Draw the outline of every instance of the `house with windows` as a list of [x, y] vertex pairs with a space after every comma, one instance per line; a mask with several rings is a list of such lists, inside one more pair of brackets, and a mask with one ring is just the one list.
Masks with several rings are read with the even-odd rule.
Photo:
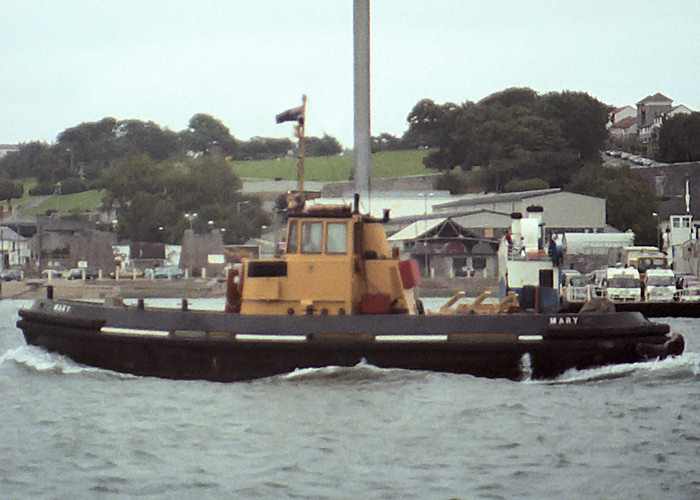
[[692, 113], [691, 109], [683, 105], [673, 106], [673, 100], [660, 93], [657, 93], [646, 97], [637, 103], [637, 117], [636, 119], [639, 139], [642, 143], [646, 143], [650, 142], [661, 126], [664, 120], [678, 114], [687, 113]]
[[613, 136], [619, 139], [626, 139], [638, 136], [637, 117], [627, 117], [620, 120], [613, 124], [609, 128], [609, 133]]
[[8, 227], [4, 226], [0, 226], [0, 264], [2, 269], [6, 269], [10, 267], [23, 267], [28, 266], [31, 258], [31, 251], [28, 238], [22, 236]]
[[621, 107], [616, 108], [611, 112], [610, 117], [609, 127], [618, 123], [628, 118], [634, 118], [636, 122], [637, 113], [636, 109], [630, 105], [626, 105]]
[[648, 126], [654, 123], [655, 119], [670, 110], [672, 107], [673, 100], [660, 93], [656, 93], [656, 94], [648, 96], [636, 103], [637, 109], [637, 122], [640, 129]]
[[494, 278], [498, 276], [498, 243], [511, 227], [513, 213], [525, 214], [530, 206], [542, 207], [540, 223], [543, 236], [575, 232], [596, 234], [609, 231], [605, 221], [605, 199], [568, 192], [556, 188], [509, 193], [471, 194], [430, 204], [430, 213], [418, 216], [396, 218], [391, 221], [389, 243], [417, 260], [424, 277], [453, 277], [468, 276]]
[[639, 129], [639, 137], [641, 141], [645, 143], [650, 141], [654, 134], [658, 132], [665, 120], [674, 116], [681, 114], [689, 114], [693, 112], [691, 109], [683, 105], [678, 105], [670, 108], [666, 111], [654, 117], [653, 122]]
[[673, 267], [676, 272], [692, 274], [697, 275], [700, 271], [700, 223], [694, 221], [692, 214], [687, 213], [683, 215], [672, 215], [669, 219], [669, 226], [664, 238], [663, 246], [673, 259]]
[[437, 217], [415, 221], [388, 238], [389, 245], [414, 258], [417, 262], [422, 275], [426, 277], [497, 277], [497, 257], [498, 239], [484, 237], [476, 231], [466, 228], [451, 217]]
[[690, 114], [694, 111], [682, 104], [674, 106], [672, 99], [659, 92], [648, 96], [636, 103], [636, 108], [628, 105], [615, 108], [610, 115], [610, 120], [607, 125], [610, 135], [619, 139], [637, 138], [643, 143], [649, 143], [655, 136], [665, 120], [676, 115], [686, 113]]

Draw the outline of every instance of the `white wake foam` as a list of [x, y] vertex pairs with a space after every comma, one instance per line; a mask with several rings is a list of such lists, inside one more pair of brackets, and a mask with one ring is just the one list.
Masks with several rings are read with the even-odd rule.
[[582, 370], [572, 369], [567, 371], [552, 381], [542, 382], [552, 384], [568, 384], [592, 382], [627, 377], [633, 377], [643, 380], [656, 379], [660, 380], [665, 379], [700, 378], [700, 353], [685, 353], [680, 356], [669, 357], [665, 359], [640, 362], [628, 364], [618, 364]]
[[413, 371], [394, 368], [381, 368], [370, 364], [363, 358], [357, 365], [350, 367], [338, 366], [334, 365], [316, 368], [309, 368], [297, 369], [290, 373], [278, 376], [273, 378], [284, 380], [301, 381], [321, 379], [337, 381], [371, 381], [392, 379], [397, 376], [402, 378], [415, 376], [420, 377], [424, 376], [424, 372]]
[[10, 350], [0, 356], [0, 365], [6, 361], [13, 362], [27, 370], [41, 373], [73, 375], [71, 374], [94, 373], [106, 373], [121, 377], [131, 377], [127, 375], [84, 365], [79, 364], [69, 358], [56, 353], [52, 353], [35, 346], [21, 346]]

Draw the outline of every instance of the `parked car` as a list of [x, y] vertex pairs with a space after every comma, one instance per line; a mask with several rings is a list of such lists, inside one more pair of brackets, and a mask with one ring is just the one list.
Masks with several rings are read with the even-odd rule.
[[179, 279], [184, 277], [184, 271], [180, 268], [176, 266], [163, 266], [161, 267], [157, 267], [153, 269], [148, 269], [145, 274], [147, 278], [151, 277], [155, 279]]
[[[131, 279], [135, 277], [138, 278], [144, 278], [145, 272], [137, 268], [125, 270], [119, 270], [118, 275], [120, 279]], [[117, 278], [117, 272], [116, 270], [109, 273], [109, 277], [113, 279]]]
[[0, 272], [0, 280], [5, 281], [10, 281], [15, 280], [19, 281], [22, 280], [22, 271], [19, 269], [5, 269]]
[[64, 270], [52, 269], [44, 269], [41, 274], [42, 278], [47, 279], [53, 279], [62, 278], [64, 277], [66, 272]]
[[67, 279], [73, 280], [76, 279], [83, 279], [84, 274], [84, 279], [97, 279], [98, 275], [97, 271], [81, 268], [73, 268], [68, 272]]
[[586, 301], [589, 293], [589, 286], [591, 283], [591, 278], [589, 275], [569, 274], [564, 278], [562, 285], [562, 292], [561, 294], [568, 303], [582, 303]]

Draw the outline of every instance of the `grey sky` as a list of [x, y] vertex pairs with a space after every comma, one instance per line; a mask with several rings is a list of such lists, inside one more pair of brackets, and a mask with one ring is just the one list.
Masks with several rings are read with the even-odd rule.
[[[149, 120], [179, 132], [193, 115], [202, 111], [220, 119], [239, 140], [257, 136], [289, 137], [291, 125], [274, 125], [274, 114], [300, 104], [301, 93], [308, 94], [308, 134], [330, 134], [352, 147], [352, 0], [220, 0], [23, 1], [0, 0], [3, 21], [0, 33], [0, 143], [42, 140], [51, 142], [67, 127], [109, 116]], [[569, 89], [585, 91], [611, 105], [633, 104], [650, 94], [661, 92], [679, 103], [700, 111], [700, 1], [498, 1], [446, 0], [442, 1], [374, 0], [371, 5], [372, 134], [405, 132], [408, 112], [425, 96], [438, 102], [476, 100], [510, 86], [528, 86], [540, 92]]]

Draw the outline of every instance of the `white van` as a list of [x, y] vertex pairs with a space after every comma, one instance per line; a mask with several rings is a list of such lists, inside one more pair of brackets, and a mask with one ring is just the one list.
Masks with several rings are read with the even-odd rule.
[[569, 303], [584, 303], [588, 298], [588, 287], [591, 283], [591, 278], [589, 275], [572, 274], [564, 276], [563, 281], [562, 290], [561, 294], [565, 301]]
[[676, 291], [675, 276], [672, 270], [668, 269], [647, 269], [645, 275], [644, 282], [645, 294], [645, 301], [669, 302], [674, 300], [674, 294]]
[[637, 269], [630, 267], [626, 268], [608, 268], [606, 271], [606, 276], [603, 281], [604, 297], [613, 302], [641, 302], [641, 290], [642, 286]]

